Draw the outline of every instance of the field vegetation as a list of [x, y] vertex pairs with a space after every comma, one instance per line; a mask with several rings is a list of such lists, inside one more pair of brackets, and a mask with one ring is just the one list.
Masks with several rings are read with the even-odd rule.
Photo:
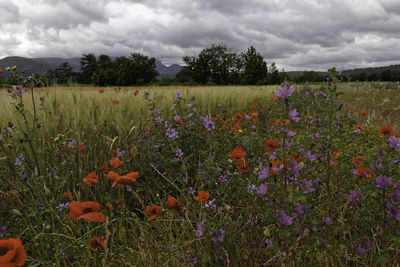
[[37, 88], [35, 78], [21, 78], [14, 69], [13, 74], [23, 87], [1, 90], [0, 134], [0, 262], [15, 266], [100, 266], [264, 266], [396, 265], [400, 259], [400, 182], [400, 95], [397, 86], [368, 83], [341, 84], [341, 76], [332, 68], [325, 83], [316, 85], [285, 83], [279, 86], [147, 87], [115, 87]]

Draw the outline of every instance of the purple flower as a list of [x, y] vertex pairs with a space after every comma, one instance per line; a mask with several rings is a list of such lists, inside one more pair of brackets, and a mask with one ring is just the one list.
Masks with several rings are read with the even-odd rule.
[[343, 107], [343, 103], [340, 103], [339, 108], [338, 106], [338, 111], [340, 111]]
[[327, 225], [331, 225], [333, 223], [330, 217], [325, 217], [327, 218], [323, 217], [322, 216], [322, 220], [323, 224]]
[[261, 180], [266, 179], [269, 175], [269, 169], [271, 168], [267, 167], [265, 168], [260, 170], [260, 172], [258, 174], [258, 178]]
[[253, 184], [249, 184], [247, 187], [247, 192], [252, 195], [255, 193], [253, 191], [257, 190], [257, 187]]
[[202, 118], [203, 120], [204, 125], [208, 131], [212, 131], [210, 130], [215, 129], [215, 125], [214, 122], [213, 122], [211, 117], [207, 115], [207, 116]]
[[364, 236], [361, 241], [359, 245], [357, 247], [355, 251], [355, 253], [362, 255], [363, 254], [367, 251], [372, 249], [371, 242], [366, 236]]
[[166, 131], [166, 135], [170, 138], [174, 140], [178, 138], [178, 132], [173, 129], [174, 128], [168, 128]]
[[277, 96], [281, 98], [286, 99], [292, 95], [295, 90], [295, 88], [293, 87], [288, 88], [286, 84], [285, 86], [281, 87], [280, 91], [275, 92], [275, 96]]
[[390, 146], [390, 147], [394, 149], [395, 151], [400, 152], [400, 138], [398, 138], [394, 135], [390, 137], [387, 142]]
[[198, 225], [198, 229], [196, 233], [196, 235], [200, 237], [203, 236], [203, 232], [205, 229], [205, 222], [203, 219], [202, 222]]
[[380, 175], [379, 175], [374, 182], [376, 188], [386, 189], [384, 188], [391, 186], [392, 186], [392, 179], [391, 177], [387, 178], [386, 176]]
[[25, 159], [23, 154], [22, 154], [18, 156], [15, 161], [15, 166], [18, 166], [16, 165], [20, 166], [23, 162]]
[[282, 209], [281, 214], [281, 215], [278, 219], [281, 224], [285, 226], [288, 226], [292, 224], [293, 217], [288, 216]]
[[38, 175], [38, 168], [36, 167], [35, 166], [34, 171], [35, 175]]
[[292, 121], [298, 122], [300, 119], [299, 117], [295, 117], [298, 115], [297, 109], [293, 109], [293, 111], [290, 106], [289, 117]]
[[189, 187], [188, 190], [188, 191], [190, 195], [194, 195], [195, 193], [195, 189], [194, 191], [193, 187]]
[[182, 95], [180, 91], [176, 92], [174, 99], [177, 100], [180, 98], [181, 98]]
[[56, 207], [57, 210], [61, 212], [63, 208], [66, 209], [70, 208], [69, 207], [68, 201], [67, 203], [62, 203], [57, 206]]
[[395, 208], [389, 201], [386, 206], [389, 217], [390, 218], [394, 217], [398, 222], [400, 219], [400, 209]]
[[317, 159], [316, 155], [312, 155], [310, 150], [308, 150], [304, 156], [304, 157], [308, 159], [312, 162], [316, 160]]
[[0, 238], [3, 238], [5, 235], [7, 231], [7, 227], [6, 226], [2, 226], [1, 228], [0, 226]]
[[349, 195], [346, 195], [346, 199], [350, 202], [358, 201], [359, 200], [361, 196], [361, 192], [354, 190], [350, 190]]
[[158, 115], [155, 119], [156, 122], [158, 123], [162, 123], [163, 119], [159, 116]]
[[224, 237], [225, 230], [221, 228], [220, 230], [216, 232], [212, 232], [213, 237], [212, 240], [216, 246], [219, 242], [220, 243], [223, 241]]
[[227, 183], [227, 177], [225, 175], [221, 175], [219, 178], [221, 182], [225, 183], [226, 181]]
[[264, 184], [262, 184], [257, 190], [257, 194], [264, 195], [266, 195], [268, 191], [268, 184], [266, 183]]
[[160, 110], [156, 108], [155, 108], [153, 112], [152, 113], [153, 115], [157, 115], [160, 114]]
[[308, 211], [311, 207], [310, 205], [304, 205], [299, 202], [297, 202], [297, 204], [295, 208], [294, 207], [294, 212], [292, 213], [292, 217], [294, 218], [298, 217]]
[[60, 248], [59, 251], [60, 251], [60, 255], [63, 257], [67, 256], [66, 255], [66, 253], [64, 249], [62, 248]]
[[319, 94], [321, 97], [326, 98], [327, 97], [326, 94], [321, 91]]
[[175, 152], [176, 156], [179, 158], [181, 158], [183, 155], [184, 154], [181, 149], [177, 149]]
[[267, 239], [264, 241], [268, 248], [272, 247], [272, 241], [273, 240]]
[[77, 146], [77, 142], [74, 140], [72, 140], [70, 141], [68, 146], [70, 147], [68, 148], [75, 148], [73, 147]]
[[287, 137], [292, 137], [296, 135], [296, 133], [290, 130], [287, 132]]
[[302, 166], [298, 165], [297, 161], [293, 161], [290, 165], [289, 167], [289, 171], [294, 175], [296, 176], [299, 175], [302, 168]]
[[303, 193], [308, 194], [312, 192], [316, 190], [313, 187], [312, 189], [313, 184], [312, 180], [308, 180], [304, 179], [302, 181], [302, 185], [301, 183], [300, 188], [304, 189], [306, 191]]
[[397, 188], [390, 194], [391, 198], [393, 204], [397, 205], [400, 204], [400, 189], [399, 187], [395, 187]]

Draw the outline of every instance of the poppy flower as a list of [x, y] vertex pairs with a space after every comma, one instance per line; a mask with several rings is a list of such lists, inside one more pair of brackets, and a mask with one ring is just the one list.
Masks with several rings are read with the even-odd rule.
[[21, 266], [25, 263], [27, 255], [22, 242], [21, 240], [13, 238], [9, 238], [11, 239], [0, 240], [0, 266], [7, 267], [13, 267], [17, 266], [17, 267]]
[[150, 220], [152, 221], [156, 219], [157, 217], [161, 212], [162, 211], [162, 207], [161, 207], [157, 205], [150, 205], [152, 206], [147, 206], [145, 212], [146, 215], [150, 216]]
[[110, 203], [106, 203], [105, 206], [107, 209], [112, 210], [114, 209], [112, 204]]
[[394, 132], [391, 126], [389, 125], [382, 127], [379, 132], [379, 134], [384, 135], [392, 136]]
[[368, 115], [368, 112], [364, 110], [360, 113], [361, 116], [365, 116]]
[[239, 159], [237, 165], [238, 170], [241, 172], [246, 173], [248, 172], [250, 168], [249, 169], [249, 164], [247, 160], [241, 159]]
[[271, 99], [270, 97], [270, 102], [275, 102], [276, 99], [273, 97]]
[[81, 202], [73, 201], [69, 203], [69, 213], [72, 220], [76, 222], [77, 221], [82, 218], [88, 221], [97, 222], [104, 222], [105, 220], [105, 215], [99, 212], [98, 211], [101, 205], [97, 202], [91, 201]]
[[114, 149], [116, 150], [112, 150], [110, 153], [112, 157], [116, 157], [118, 153], [118, 150]]
[[92, 249], [99, 247], [102, 247], [104, 250], [105, 246], [105, 241], [104, 243], [105, 237], [103, 236], [101, 237], [97, 237], [91, 238], [90, 243], [91, 250]]
[[114, 105], [116, 105], [120, 104], [119, 100], [115, 99], [110, 102]]
[[139, 94], [139, 90], [136, 90], [133, 92], [134, 96], [135, 96]]
[[101, 169], [104, 170], [110, 170], [110, 169], [106, 163], [103, 163]]
[[280, 119], [276, 119], [275, 121], [275, 125], [278, 126], [279, 125], [283, 125], [283, 124]]
[[160, 95], [159, 97], [160, 99], [164, 99], [166, 97], [164, 95]]
[[114, 168], [118, 168], [124, 164], [124, 162], [123, 162], [118, 158], [120, 157], [117, 157], [111, 160], [110, 161], [110, 165]]
[[279, 146], [278, 142], [274, 140], [273, 140], [269, 139], [271, 140], [266, 140], [265, 142], [266, 150], [272, 152], [276, 150]]
[[208, 200], [210, 195], [209, 192], [204, 191], [200, 191], [199, 190], [198, 195], [195, 199], [196, 199], [196, 201], [200, 202], [204, 202]]
[[337, 159], [340, 155], [340, 153], [341, 155], [340, 150], [336, 150], [332, 152], [331, 155], [332, 158]]
[[258, 113], [253, 112], [252, 111], [251, 116], [254, 118], [258, 117]]
[[99, 89], [98, 92], [100, 93], [104, 93], [105, 90], [103, 89]]
[[3, 71], [0, 67], [0, 74], [4, 73], [3, 72]]
[[252, 109], [256, 109], [256, 105], [251, 105], [250, 108]]
[[99, 179], [96, 174], [95, 172], [92, 172], [88, 174], [86, 178], [84, 178], [84, 181], [86, 184], [97, 183]]
[[72, 192], [65, 192], [63, 193], [64, 197], [67, 197], [68, 198], [72, 196]]
[[235, 117], [235, 121], [236, 119], [237, 121], [243, 119], [243, 115], [239, 114], [241, 113], [236, 113]]
[[228, 155], [234, 160], [238, 160], [244, 158], [246, 156], [246, 152], [241, 148], [242, 147], [236, 146], [232, 152], [232, 153]]
[[139, 172], [131, 172], [125, 175], [121, 176], [117, 173], [113, 171], [110, 171], [107, 176], [107, 179], [110, 180], [114, 180], [114, 183], [112, 184], [112, 188], [116, 186], [117, 185], [125, 185], [133, 183], [131, 182], [136, 182], [137, 178], [138, 178]]
[[182, 211], [182, 203], [178, 201], [173, 197], [172, 196], [168, 196], [167, 204], [170, 209], [174, 209], [178, 211], [180, 214]]
[[353, 157], [352, 162], [355, 167], [358, 168], [362, 166], [364, 160], [366, 159], [365, 156], [361, 155], [357, 155], [359, 156]]
[[361, 125], [355, 125], [354, 128], [356, 130], [360, 130], [358, 131], [366, 130], [364, 129], [366, 128]]
[[308, 119], [312, 119], [313, 117], [314, 116], [308, 114], [304, 117]]
[[150, 125], [149, 127], [148, 125], [145, 129], [145, 131], [149, 132], [151, 129]]
[[370, 181], [373, 177], [374, 176], [376, 175], [374, 173], [370, 168], [366, 167], [360, 167], [357, 169], [357, 173], [362, 176], [361, 177], [363, 181]]
[[75, 151], [80, 151], [84, 149], [85, 147], [84, 148], [84, 143], [80, 142], [79, 149], [76, 143], [75, 145], [74, 143], [73, 148]]

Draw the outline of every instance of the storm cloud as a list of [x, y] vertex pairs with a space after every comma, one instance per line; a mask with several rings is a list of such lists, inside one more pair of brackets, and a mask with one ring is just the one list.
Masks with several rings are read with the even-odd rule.
[[279, 67], [288, 70], [308, 69], [325, 70], [333, 66], [339, 69], [359, 67], [379, 66], [400, 63], [400, 0], [354, 0], [350, 1], [334, 0], [201, 0], [194, 1], [184, 0], [116, 0], [112, 1], [100, 0], [22, 0], [16, 1], [0, 0], [0, 58], [13, 55], [32, 57], [78, 57], [85, 53], [106, 54], [114, 56], [128, 55], [133, 52], [139, 52], [159, 59], [166, 64], [181, 63], [184, 55], [194, 56], [211, 43], [223, 43], [235, 51], [245, 51], [251, 44], [262, 54], [268, 63], [275, 62]]

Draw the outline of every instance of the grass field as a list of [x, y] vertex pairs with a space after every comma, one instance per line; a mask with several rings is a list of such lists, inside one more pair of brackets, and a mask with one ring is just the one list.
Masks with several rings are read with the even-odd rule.
[[[368, 83], [341, 84], [332, 76], [333, 84], [255, 87], [169, 87], [97, 88], [87, 87], [34, 89], [23, 92], [3, 89], [0, 93], [1, 152], [0, 157], [0, 239], [21, 239], [26, 253], [26, 266], [256, 266], [394, 265], [399, 262], [400, 178], [400, 87]], [[0, 242], [0, 263], [9, 248], [3, 249]]]

